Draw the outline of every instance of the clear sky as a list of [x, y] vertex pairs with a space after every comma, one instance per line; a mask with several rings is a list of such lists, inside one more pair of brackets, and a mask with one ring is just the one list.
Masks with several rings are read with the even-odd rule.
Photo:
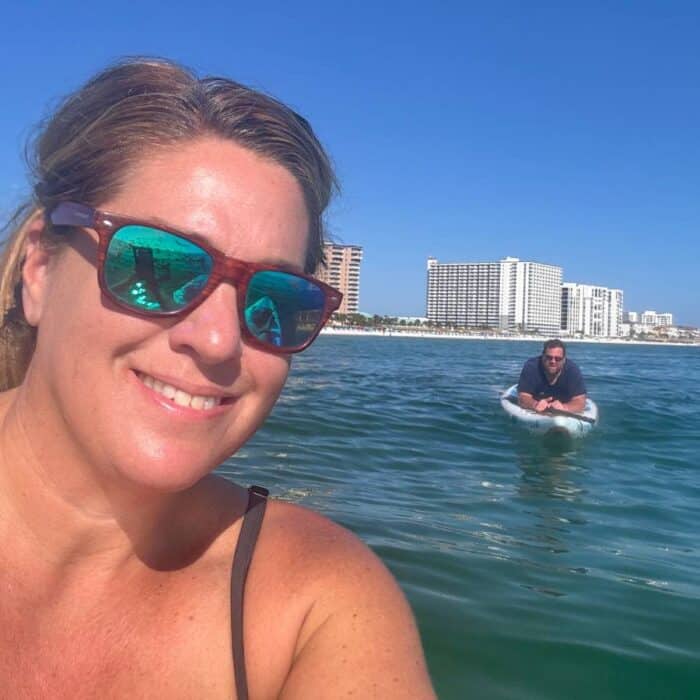
[[26, 191], [22, 153], [24, 140], [55, 101], [109, 62], [123, 55], [146, 54], [174, 58], [205, 74], [223, 74], [276, 95], [309, 118], [335, 161], [343, 192], [330, 210], [329, 227], [337, 241], [364, 246], [360, 309], [379, 314], [425, 315], [425, 261], [430, 254], [443, 262], [492, 261], [508, 255], [562, 266], [567, 281], [623, 288], [626, 310], [673, 311], [677, 323], [700, 325], [700, 4], [696, 2], [460, 2], [252, 2], [218, 1], [106, 3], [65, 0], [4, 4], [0, 48], [0, 211], [7, 213]]

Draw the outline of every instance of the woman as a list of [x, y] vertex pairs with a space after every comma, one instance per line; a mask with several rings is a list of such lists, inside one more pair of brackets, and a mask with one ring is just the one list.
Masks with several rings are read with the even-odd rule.
[[288, 373], [291, 354], [305, 348], [340, 301], [340, 294], [310, 277], [322, 253], [322, 217], [334, 183], [329, 162], [307, 123], [278, 102], [225, 79], [199, 79], [166, 60], [131, 60], [104, 71], [62, 104], [37, 139], [34, 192], [5, 248], [0, 288], [4, 392], [0, 401], [0, 524], [5, 544], [0, 554], [0, 685], [14, 697], [321, 698], [346, 697], [433, 698], [411, 612], [393, 579], [370, 551], [348, 532], [300, 506], [266, 500], [264, 488], [250, 491], [208, 474], [258, 429], [278, 398]]

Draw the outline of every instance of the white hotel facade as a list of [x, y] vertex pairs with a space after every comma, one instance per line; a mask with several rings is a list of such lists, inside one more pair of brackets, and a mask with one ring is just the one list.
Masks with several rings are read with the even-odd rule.
[[429, 258], [427, 265], [427, 318], [431, 323], [540, 333], [550, 335], [559, 335], [561, 328], [561, 301], [562, 267], [507, 257], [499, 261], [480, 263], [440, 263], [436, 258]]
[[645, 334], [650, 333], [655, 334], [662, 330], [665, 336], [677, 336], [679, 330], [673, 326], [673, 314], [669, 312], [659, 313], [652, 310], [646, 310], [641, 313], [633, 311], [627, 311], [623, 313], [621, 328], [621, 335], [627, 336], [639, 333]]
[[623, 306], [623, 291], [599, 286], [566, 282], [562, 286], [561, 298], [562, 314], [562, 334], [590, 337], [617, 337], [622, 334]]
[[651, 310], [645, 310], [641, 315], [641, 325], [645, 326], [660, 327], [669, 327], [673, 326], [673, 314], [668, 312], [661, 313]]

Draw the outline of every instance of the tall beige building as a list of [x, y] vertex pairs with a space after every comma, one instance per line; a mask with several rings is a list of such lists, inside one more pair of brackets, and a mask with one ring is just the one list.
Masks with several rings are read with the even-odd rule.
[[357, 313], [359, 308], [360, 266], [364, 250], [360, 246], [342, 245], [327, 243], [323, 245], [326, 267], [319, 265], [315, 274], [318, 278], [326, 282], [343, 293], [343, 300], [337, 312], [344, 313]]

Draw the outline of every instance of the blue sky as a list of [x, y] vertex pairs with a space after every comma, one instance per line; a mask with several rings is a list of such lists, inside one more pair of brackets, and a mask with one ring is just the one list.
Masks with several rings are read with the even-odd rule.
[[343, 192], [330, 210], [330, 228], [337, 241], [364, 246], [360, 309], [379, 314], [422, 315], [425, 310], [425, 265], [429, 254], [443, 261], [491, 261], [507, 255], [563, 266], [564, 280], [623, 288], [626, 309], [672, 311], [677, 322], [700, 326], [700, 4], [692, 2], [470, 3], [268, 2], [255, 10], [249, 2], [138, 3], [26, 2], [3, 7], [3, 40], [0, 44], [0, 93], [5, 97], [0, 117], [0, 211], [6, 213], [26, 192], [22, 151], [25, 138], [56, 101], [110, 61], [123, 55], [144, 54], [172, 57], [205, 74], [223, 74], [275, 94], [309, 118], [335, 161]]

